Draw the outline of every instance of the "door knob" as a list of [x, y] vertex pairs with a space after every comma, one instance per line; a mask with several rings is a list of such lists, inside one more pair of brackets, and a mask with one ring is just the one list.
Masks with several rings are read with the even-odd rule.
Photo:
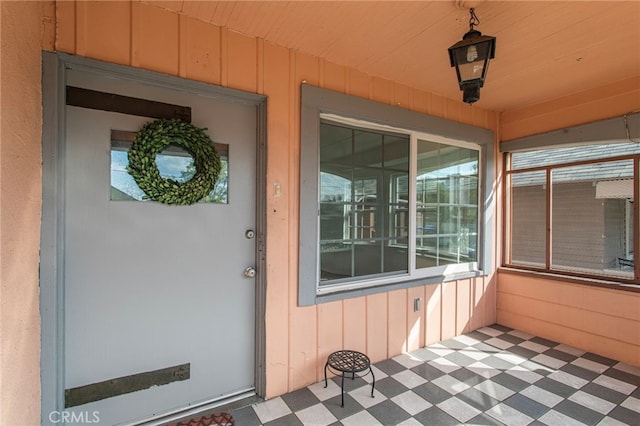
[[251, 267], [247, 267], [244, 271], [244, 276], [250, 278], [254, 278], [256, 274], [256, 272], [255, 268], [250, 266]]
[[255, 231], [251, 229], [249, 229], [245, 231], [245, 237], [248, 239], [253, 239], [255, 236]]

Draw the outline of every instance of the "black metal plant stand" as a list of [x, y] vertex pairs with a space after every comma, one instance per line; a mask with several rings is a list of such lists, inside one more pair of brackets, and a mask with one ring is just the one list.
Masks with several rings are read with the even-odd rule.
[[364, 354], [360, 352], [351, 350], [342, 350], [329, 354], [324, 370], [325, 388], [328, 386], [327, 377], [327, 369], [333, 370], [341, 374], [341, 406], [344, 407], [344, 380], [345, 374], [351, 374], [352, 380], [355, 379], [356, 373], [359, 373], [368, 369], [369, 371], [362, 376], [358, 377], [363, 377], [370, 373], [372, 376], [371, 393], [371, 397], [374, 398], [375, 377], [370, 364], [370, 359]]

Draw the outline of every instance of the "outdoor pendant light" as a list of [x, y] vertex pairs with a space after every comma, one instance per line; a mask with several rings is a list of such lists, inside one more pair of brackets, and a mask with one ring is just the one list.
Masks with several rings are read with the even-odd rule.
[[448, 49], [451, 65], [456, 67], [456, 71], [460, 89], [463, 91], [463, 101], [467, 103], [472, 104], [480, 99], [480, 88], [483, 87], [487, 72], [490, 59], [495, 58], [495, 46], [496, 38], [491, 36], [484, 36], [478, 31], [473, 28], [480, 23], [474, 11], [474, 8], [470, 8], [470, 29], [463, 37], [463, 39], [452, 46]]

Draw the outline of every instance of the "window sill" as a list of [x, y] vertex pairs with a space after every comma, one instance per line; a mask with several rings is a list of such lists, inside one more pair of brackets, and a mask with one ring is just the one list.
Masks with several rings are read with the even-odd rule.
[[[469, 271], [447, 275], [415, 278], [411, 278], [398, 282], [375, 285], [353, 289], [336, 289], [330, 292], [324, 292], [316, 294], [314, 303], [307, 304], [309, 305], [318, 304], [340, 300], [365, 296], [420, 286], [437, 284], [465, 279], [481, 277], [487, 275], [482, 271]], [[306, 306], [306, 304], [300, 306]]]
[[610, 289], [613, 290], [640, 293], [640, 285], [604, 279], [605, 278], [591, 278], [579, 276], [574, 276], [557, 273], [519, 268], [512, 266], [503, 266], [498, 268], [498, 273], [514, 274], [526, 276], [530, 276], [575, 284], [591, 286]]

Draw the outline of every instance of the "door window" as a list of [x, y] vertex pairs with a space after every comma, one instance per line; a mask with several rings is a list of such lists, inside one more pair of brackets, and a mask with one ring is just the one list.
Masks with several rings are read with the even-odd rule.
[[[112, 131], [110, 161], [110, 201], [149, 201], [144, 198], [144, 192], [140, 189], [131, 175], [127, 172], [128, 162], [128, 152], [135, 137], [135, 132]], [[179, 147], [171, 145], [155, 157], [160, 176], [181, 182], [185, 182], [191, 179], [196, 171], [193, 158], [187, 151]], [[221, 169], [214, 189], [205, 197], [198, 203], [207, 203], [228, 204], [229, 167], [228, 160], [229, 145], [216, 143], [215, 147], [220, 157]]]

